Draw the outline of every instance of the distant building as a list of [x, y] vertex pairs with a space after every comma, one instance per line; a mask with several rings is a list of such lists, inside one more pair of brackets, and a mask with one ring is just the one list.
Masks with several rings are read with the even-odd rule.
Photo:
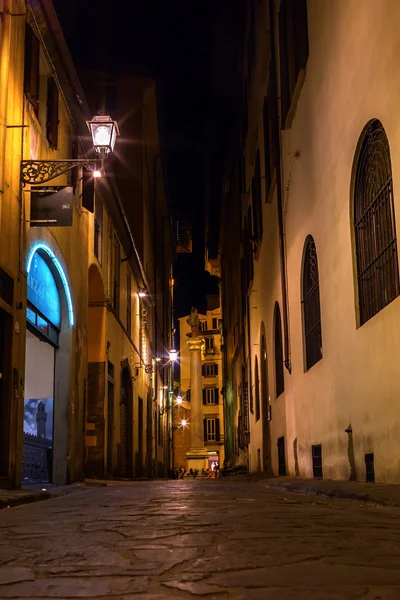
[[[218, 296], [209, 299], [208, 305], [210, 308], [205, 315], [199, 314], [200, 324], [200, 334], [204, 340], [202, 351], [202, 394], [203, 414], [204, 444], [209, 456], [209, 468], [217, 463], [222, 467], [225, 456], [224, 449], [224, 415], [223, 398], [221, 394], [222, 384], [221, 317], [221, 312]], [[185, 466], [186, 454], [190, 447], [190, 362], [189, 349], [187, 345], [187, 335], [190, 331], [190, 327], [186, 322], [187, 316], [179, 319], [180, 335], [180, 391], [183, 401], [181, 405], [173, 408], [174, 467]], [[181, 424], [185, 419], [186, 425]]]

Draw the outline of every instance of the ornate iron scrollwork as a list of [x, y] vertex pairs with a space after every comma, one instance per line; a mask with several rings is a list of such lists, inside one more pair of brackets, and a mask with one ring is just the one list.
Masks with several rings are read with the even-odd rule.
[[94, 160], [78, 159], [68, 159], [64, 160], [50, 160], [46, 161], [38, 160], [27, 160], [21, 161], [21, 181], [25, 184], [40, 184], [45, 183], [57, 177], [78, 166], [85, 166], [88, 168], [98, 168], [98, 161]]

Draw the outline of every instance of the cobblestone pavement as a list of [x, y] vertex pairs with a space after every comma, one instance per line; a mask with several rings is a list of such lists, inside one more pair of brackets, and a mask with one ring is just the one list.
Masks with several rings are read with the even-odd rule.
[[0, 598], [103, 598], [119, 600], [148, 600], [201, 598], [232, 598], [245, 600], [400, 600], [400, 512], [399, 508], [375, 507], [350, 501], [270, 491], [255, 482], [191, 481], [144, 482], [121, 486], [92, 488], [80, 493], [0, 511]]

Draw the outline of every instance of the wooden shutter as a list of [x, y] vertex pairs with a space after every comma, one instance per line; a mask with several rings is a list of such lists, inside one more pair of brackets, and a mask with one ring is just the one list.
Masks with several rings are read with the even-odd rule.
[[216, 441], [220, 441], [220, 427], [219, 418], [216, 418], [215, 421], [215, 429]]
[[47, 109], [47, 117], [46, 128], [48, 141], [51, 148], [56, 149], [58, 144], [58, 131], [59, 115], [58, 111], [59, 103], [59, 95], [56, 80], [51, 76], [48, 80]]
[[218, 375], [218, 364], [215, 364], [214, 367], [214, 374], [217, 375]]
[[204, 440], [206, 443], [207, 439], [207, 419], [203, 419], [204, 436]]
[[219, 392], [218, 388], [214, 388], [214, 402], [217, 406], [219, 403], [219, 398], [218, 396]]
[[95, 190], [94, 186], [95, 184], [93, 175], [91, 171], [84, 169], [83, 172], [82, 198], [82, 206], [87, 210], [93, 213], [94, 211], [94, 196]]
[[205, 376], [206, 374], [206, 366], [204, 365], [202, 365], [202, 376]]
[[204, 387], [202, 391], [203, 397], [203, 405], [207, 404], [206, 403], [206, 390]]
[[32, 104], [36, 115], [38, 114], [39, 104], [39, 68], [40, 44], [38, 39], [30, 26], [26, 23], [25, 32], [25, 43], [24, 66], [24, 92], [29, 100]]

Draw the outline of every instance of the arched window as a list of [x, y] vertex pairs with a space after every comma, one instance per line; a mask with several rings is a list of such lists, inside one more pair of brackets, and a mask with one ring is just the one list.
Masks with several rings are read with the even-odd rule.
[[354, 221], [360, 319], [361, 325], [371, 318], [399, 295], [399, 278], [391, 168], [389, 144], [384, 128], [379, 120], [373, 120], [365, 131], [357, 163], [354, 192]]
[[258, 358], [256, 355], [255, 360], [255, 367], [254, 371], [255, 383], [255, 420], [257, 421], [259, 420], [261, 415], [260, 402], [260, 386], [259, 373]]
[[281, 317], [280, 310], [278, 302], [276, 302], [274, 312], [274, 329], [275, 363], [275, 371], [276, 393], [276, 397], [283, 393], [284, 389], [284, 372], [283, 349], [282, 332]]
[[304, 332], [305, 340], [306, 370], [308, 370], [322, 358], [322, 343], [321, 324], [320, 303], [319, 284], [318, 263], [316, 249], [314, 239], [308, 235], [305, 245], [303, 269], [303, 295], [302, 302], [303, 306]]

